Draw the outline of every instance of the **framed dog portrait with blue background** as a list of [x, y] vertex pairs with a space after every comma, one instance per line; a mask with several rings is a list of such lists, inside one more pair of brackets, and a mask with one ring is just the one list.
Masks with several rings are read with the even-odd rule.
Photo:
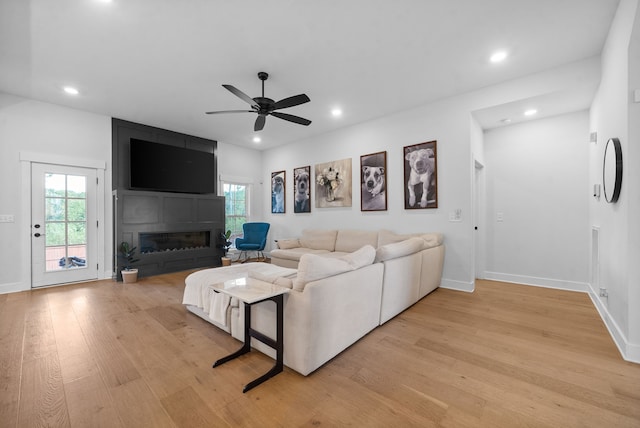
[[360, 156], [361, 190], [361, 211], [382, 211], [387, 210], [387, 195], [386, 188], [387, 178], [386, 151]]
[[311, 212], [310, 195], [311, 197], [311, 175], [310, 166], [306, 166], [293, 169], [294, 187], [294, 213], [307, 213]]
[[409, 146], [405, 146], [403, 150], [404, 158], [405, 202], [404, 201], [405, 209], [415, 209], [438, 208], [437, 189], [437, 159], [436, 140]]
[[285, 186], [286, 182], [285, 179], [286, 175], [285, 171], [280, 171], [276, 172], [271, 172], [271, 213], [285, 213], [285, 201], [285, 191], [286, 187]]

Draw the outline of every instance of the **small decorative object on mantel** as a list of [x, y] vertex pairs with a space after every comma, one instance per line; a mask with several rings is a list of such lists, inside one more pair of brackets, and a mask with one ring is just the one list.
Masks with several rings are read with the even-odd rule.
[[350, 207], [352, 204], [352, 191], [351, 158], [315, 165], [316, 189], [315, 204], [317, 208], [336, 207]]
[[136, 247], [131, 247], [129, 243], [124, 241], [119, 245], [120, 258], [125, 260], [125, 266], [121, 272], [123, 282], [128, 283], [133, 283], [137, 282], [138, 270], [130, 266], [139, 261], [140, 260], [135, 258], [135, 253]]
[[404, 166], [405, 192], [405, 209], [413, 209], [438, 208], [437, 189], [437, 158], [436, 141], [431, 141], [410, 146], [405, 146], [403, 152], [405, 161]]

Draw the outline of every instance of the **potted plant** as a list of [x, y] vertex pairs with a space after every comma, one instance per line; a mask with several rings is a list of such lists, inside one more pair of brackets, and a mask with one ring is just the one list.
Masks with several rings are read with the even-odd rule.
[[125, 265], [121, 273], [123, 282], [128, 283], [134, 283], [137, 281], [138, 269], [137, 269], [130, 266], [140, 260], [135, 258], [135, 253], [136, 247], [131, 247], [129, 243], [123, 240], [119, 247], [120, 257], [125, 261]]
[[219, 237], [223, 240], [220, 246], [223, 250], [224, 254], [222, 258], [221, 257], [222, 265], [225, 266], [229, 266], [231, 263], [231, 259], [227, 257], [227, 253], [232, 243], [229, 238], [230, 238], [231, 234], [231, 230], [227, 230], [225, 233], [221, 233]]

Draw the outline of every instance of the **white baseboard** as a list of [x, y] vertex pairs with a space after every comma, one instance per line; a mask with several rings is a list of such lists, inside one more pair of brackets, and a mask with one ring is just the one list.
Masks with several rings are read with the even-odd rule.
[[519, 284], [558, 289], [572, 291], [585, 292], [589, 292], [589, 286], [587, 283], [563, 280], [527, 276], [501, 273], [497, 272], [484, 272], [484, 279], [491, 280], [515, 283]]
[[450, 289], [459, 291], [470, 292], [474, 291], [474, 282], [466, 282], [448, 279], [442, 278], [440, 286], [442, 288]]
[[640, 345], [630, 343], [622, 331], [609, 312], [606, 306], [590, 286], [589, 288], [589, 296], [610, 334], [624, 360], [635, 363], [640, 364]]
[[18, 283], [12, 283], [0, 284], [0, 294], [4, 294], [17, 292], [30, 290], [30, 286], [22, 283], [16, 282]]

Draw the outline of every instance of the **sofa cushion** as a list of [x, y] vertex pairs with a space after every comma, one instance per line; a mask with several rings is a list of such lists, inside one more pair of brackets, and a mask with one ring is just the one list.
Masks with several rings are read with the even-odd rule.
[[321, 250], [334, 251], [337, 232], [337, 230], [319, 230], [307, 229], [302, 231], [302, 235], [299, 239], [301, 246], [304, 247], [317, 250]]
[[343, 230], [338, 230], [335, 245], [335, 251], [348, 252], [348, 253], [356, 251], [366, 245], [370, 245], [375, 248], [377, 247], [378, 237], [378, 231], [353, 230], [345, 229]]
[[279, 239], [276, 241], [279, 249], [288, 249], [297, 248], [301, 246], [298, 238], [294, 238], [296, 239]]
[[424, 242], [422, 238], [414, 237], [399, 242], [391, 243], [379, 247], [376, 251], [375, 262], [382, 262], [393, 259], [416, 253], [422, 250], [424, 246]]
[[333, 254], [325, 250], [315, 250], [303, 247], [296, 247], [298, 248], [285, 249], [287, 250], [279, 249], [275, 249], [270, 252], [270, 256], [273, 258], [278, 258], [282, 259], [299, 261], [302, 255], [307, 254]]
[[293, 281], [293, 290], [303, 291], [307, 283], [333, 276], [346, 272], [354, 270], [367, 265], [372, 264], [375, 257], [375, 249], [370, 246], [365, 246], [354, 252], [338, 258], [332, 258], [314, 254], [305, 254], [300, 259], [297, 276]]

